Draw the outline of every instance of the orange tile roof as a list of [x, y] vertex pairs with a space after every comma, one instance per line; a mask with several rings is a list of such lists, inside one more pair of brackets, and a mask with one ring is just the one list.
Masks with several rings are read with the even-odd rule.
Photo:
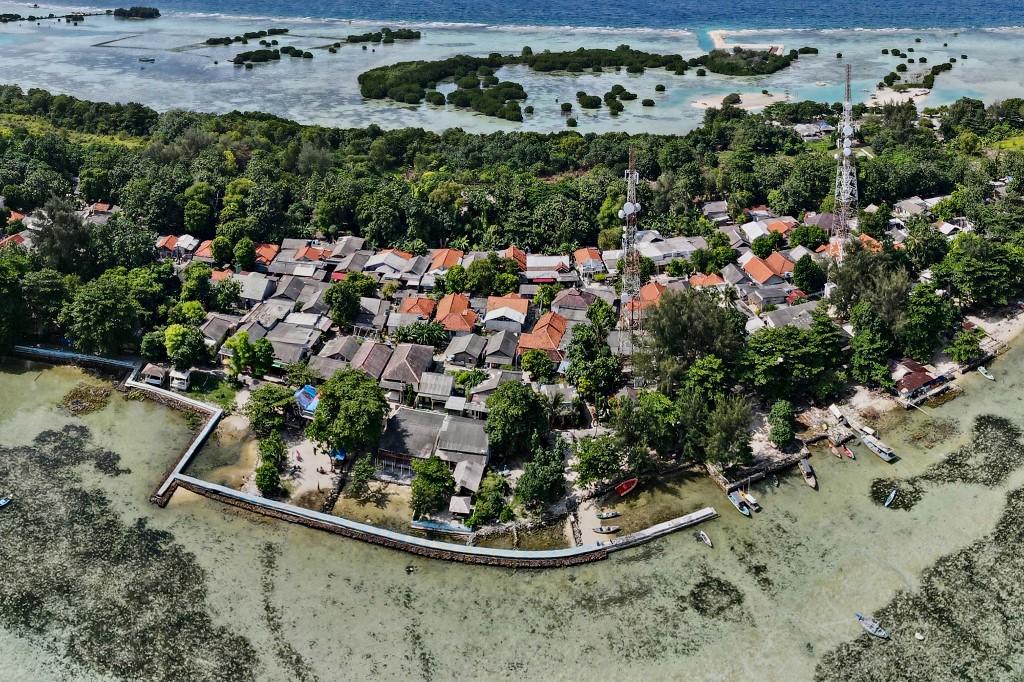
[[784, 276], [785, 273], [792, 272], [795, 264], [779, 252], [775, 251], [763, 262], [771, 269], [773, 273], [779, 276]]
[[230, 278], [232, 274], [231, 269], [227, 268], [223, 270], [211, 270], [211, 279], [216, 282], [222, 281]]
[[747, 262], [743, 264], [743, 269], [753, 280], [759, 284], [765, 283], [777, 275], [760, 257], [752, 256]]
[[711, 287], [721, 285], [725, 283], [725, 281], [719, 274], [710, 274], [706, 275], [697, 273], [693, 275], [689, 278], [689, 284], [694, 288]]
[[415, 313], [428, 320], [433, 314], [436, 304], [432, 299], [424, 297], [408, 297], [402, 300], [399, 310], [400, 313]]
[[487, 300], [487, 311], [490, 312], [502, 308], [510, 308], [524, 315], [528, 313], [529, 301], [518, 294], [511, 294], [504, 296], [489, 296]]
[[380, 254], [388, 253], [392, 253], [406, 260], [410, 260], [412, 258], [412, 254], [398, 249], [391, 248], [380, 250]]
[[10, 216], [8, 220], [8, 225], [16, 221], [22, 220], [26, 217], [25, 214], [12, 210]]
[[600, 251], [594, 247], [585, 247], [576, 250], [573, 254], [573, 258], [576, 263], [584, 263], [595, 260], [600, 261], [602, 260]]
[[441, 299], [437, 306], [435, 319], [443, 325], [447, 331], [457, 332], [462, 331], [471, 331], [477, 320], [477, 314], [470, 307], [470, 300], [463, 294], [448, 294]]
[[323, 260], [330, 252], [330, 250], [318, 248], [318, 247], [307, 246], [299, 249], [295, 252], [295, 260], [302, 260], [304, 259], [314, 261]]
[[280, 245], [263, 243], [256, 246], [256, 261], [265, 265], [269, 265], [276, 257], [280, 251]]
[[775, 218], [764, 221], [767, 228], [770, 232], [774, 232], [784, 236], [787, 233], [794, 227], [795, 221], [791, 222], [781, 218]]
[[447, 269], [460, 262], [464, 255], [462, 251], [455, 249], [445, 248], [443, 249], [435, 249], [432, 253], [432, 260], [429, 270], [434, 270]]
[[16, 245], [20, 245], [25, 242], [25, 238], [20, 234], [14, 234], [0, 239], [0, 249], [4, 248], [8, 246]]
[[175, 249], [177, 245], [177, 237], [173, 235], [160, 236], [156, 244], [158, 248], [165, 248], [169, 250]]
[[105, 213], [110, 212], [111, 208], [111, 204], [106, 203], [96, 202], [90, 207], [96, 212]]
[[205, 240], [201, 242], [194, 255], [196, 258], [200, 258], [204, 257], [208, 258], [212, 258], [212, 240]]
[[825, 254], [833, 258], [837, 258], [841, 251], [841, 245], [837, 243], [829, 242], [820, 246], [816, 249], [816, 253]]
[[507, 249], [501, 252], [500, 256], [511, 259], [515, 261], [520, 270], [525, 270], [526, 268], [527, 260], [525, 252], [517, 248], [513, 245], [510, 245]]
[[870, 252], [875, 253], [881, 252], [883, 248], [880, 242], [871, 236], [865, 233], [862, 233], [857, 236], [861, 242]]
[[638, 298], [631, 300], [627, 304], [627, 309], [634, 309], [643, 310], [657, 304], [667, 287], [667, 286], [658, 282], [651, 282], [641, 287]]
[[548, 352], [549, 356], [557, 355], [558, 348], [567, 328], [567, 319], [557, 313], [548, 311], [540, 318], [531, 332], [522, 334], [517, 349], [520, 354], [529, 350], [536, 349]]

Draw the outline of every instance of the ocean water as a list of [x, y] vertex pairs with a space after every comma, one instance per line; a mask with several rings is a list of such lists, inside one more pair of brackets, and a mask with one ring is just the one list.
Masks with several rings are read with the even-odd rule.
[[[363, 0], [304, 2], [296, 0], [163, 0], [157, 4], [163, 12], [213, 14], [229, 17], [274, 17], [320, 19], [405, 21], [422, 24], [465, 24], [477, 26], [553, 26], [631, 28], [686, 28], [690, 30], [760, 28], [861, 28], [996, 27], [1018, 25], [1021, 20], [1021, 5], [1017, 2], [995, 3], [976, 0], [949, 3], [876, 0], [843, 0], [831, 3], [793, 2], [785, 0], [737, 0], [730, 2], [707, 2], [687, 0], [666, 3], [655, 0], [620, 1], [616, 0], [595, 0], [585, 3], [521, 0], [514, 2], [499, 0], [390, 0], [386, 2]], [[97, 5], [65, 2], [63, 6], [91, 8]]]

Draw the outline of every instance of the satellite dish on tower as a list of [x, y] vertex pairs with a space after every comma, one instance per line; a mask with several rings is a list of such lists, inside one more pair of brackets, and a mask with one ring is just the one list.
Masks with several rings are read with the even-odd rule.
[[848, 137], [853, 135], [854, 131], [852, 126], [848, 124], [843, 127], [843, 134]]

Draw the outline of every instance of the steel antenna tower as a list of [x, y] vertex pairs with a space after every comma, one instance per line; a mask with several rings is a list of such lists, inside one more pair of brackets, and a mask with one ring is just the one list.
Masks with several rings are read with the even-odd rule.
[[842, 261], [846, 243], [850, 236], [850, 222], [855, 217], [858, 194], [856, 168], [852, 146], [854, 134], [851, 87], [851, 66], [847, 63], [845, 77], [845, 92], [842, 121], [837, 142], [837, 168], [834, 197], [835, 198], [834, 217], [831, 237], [832, 249], [838, 263]]
[[622, 254], [620, 264], [622, 283], [622, 294], [623, 316], [626, 327], [626, 333], [620, 335], [620, 351], [624, 354], [632, 353], [634, 333], [641, 325], [641, 312], [639, 308], [640, 278], [640, 256], [636, 247], [637, 221], [641, 208], [636, 197], [636, 187], [640, 176], [635, 168], [635, 150], [631, 147], [629, 151], [629, 164], [625, 174], [627, 185], [627, 196], [625, 204], [618, 214], [624, 221], [622, 237]]

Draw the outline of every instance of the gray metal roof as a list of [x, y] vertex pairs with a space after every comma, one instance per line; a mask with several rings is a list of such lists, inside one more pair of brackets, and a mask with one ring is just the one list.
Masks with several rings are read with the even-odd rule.
[[461, 453], [486, 457], [489, 452], [488, 439], [482, 421], [458, 416], [447, 416], [438, 439], [438, 449], [453, 454]]
[[446, 418], [445, 414], [401, 407], [389, 419], [379, 445], [380, 450], [410, 457], [427, 458], [433, 454], [437, 439]]
[[429, 372], [425, 372], [420, 376], [418, 395], [430, 398], [447, 400], [451, 395], [454, 385], [454, 378], [450, 375], [441, 373]]
[[458, 354], [467, 354], [477, 360], [483, 352], [488, 342], [482, 336], [475, 334], [466, 334], [453, 338], [444, 352], [445, 358], [450, 358]]

